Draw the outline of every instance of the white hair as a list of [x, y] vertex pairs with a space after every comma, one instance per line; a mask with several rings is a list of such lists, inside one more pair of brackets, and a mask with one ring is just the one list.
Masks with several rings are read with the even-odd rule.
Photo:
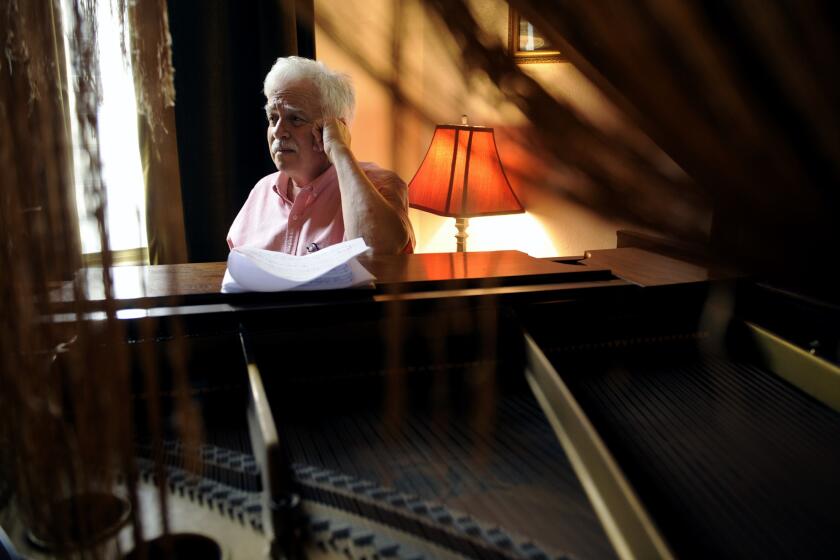
[[349, 126], [352, 121], [355, 105], [355, 94], [351, 79], [347, 74], [331, 70], [321, 62], [297, 56], [279, 57], [266, 76], [264, 83], [264, 94], [267, 100], [271, 100], [279, 90], [284, 81], [292, 79], [309, 79], [319, 92], [321, 109], [324, 117], [344, 119]]

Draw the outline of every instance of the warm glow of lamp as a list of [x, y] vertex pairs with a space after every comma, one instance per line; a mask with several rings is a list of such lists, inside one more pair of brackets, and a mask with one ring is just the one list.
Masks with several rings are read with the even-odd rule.
[[496, 146], [493, 128], [466, 125], [465, 116], [463, 125], [438, 125], [426, 155], [417, 172], [409, 185], [409, 201], [411, 207], [446, 217], [455, 217], [458, 232], [455, 236], [457, 251], [466, 251], [468, 219], [474, 217], [518, 213], [524, 212], [524, 208], [514, 193], [506, 176]]

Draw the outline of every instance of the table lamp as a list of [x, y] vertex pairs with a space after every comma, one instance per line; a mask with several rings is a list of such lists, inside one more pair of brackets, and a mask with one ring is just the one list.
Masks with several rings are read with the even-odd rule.
[[475, 217], [519, 213], [524, 212], [524, 208], [513, 191], [505, 174], [496, 146], [493, 128], [467, 125], [465, 115], [461, 125], [437, 125], [433, 138], [424, 159], [409, 186], [409, 202], [411, 207], [442, 216], [456, 218], [456, 247], [459, 252], [466, 252], [468, 218]]

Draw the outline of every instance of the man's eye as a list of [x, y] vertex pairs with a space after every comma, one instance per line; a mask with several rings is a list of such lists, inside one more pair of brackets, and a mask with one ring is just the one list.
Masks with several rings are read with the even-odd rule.
[[274, 124], [276, 124], [278, 117], [275, 115], [269, 115], [268, 118], [269, 123]]

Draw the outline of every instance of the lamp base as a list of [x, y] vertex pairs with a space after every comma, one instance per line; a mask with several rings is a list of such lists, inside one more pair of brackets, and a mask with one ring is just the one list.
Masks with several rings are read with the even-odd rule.
[[466, 252], [466, 240], [468, 236], [466, 231], [468, 227], [469, 218], [456, 218], [455, 226], [458, 232], [455, 236], [456, 240], [456, 252]]

